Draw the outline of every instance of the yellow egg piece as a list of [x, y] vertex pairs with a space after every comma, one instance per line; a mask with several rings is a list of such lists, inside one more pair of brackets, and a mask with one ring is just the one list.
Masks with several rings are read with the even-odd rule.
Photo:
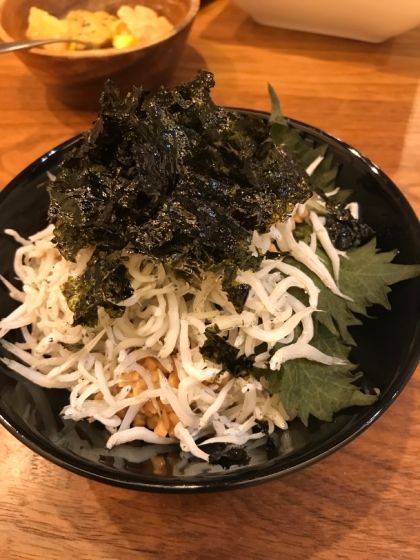
[[121, 35], [117, 35], [113, 37], [113, 47], [117, 49], [122, 49], [128, 47], [134, 46], [138, 43], [138, 39], [133, 35], [123, 34]]

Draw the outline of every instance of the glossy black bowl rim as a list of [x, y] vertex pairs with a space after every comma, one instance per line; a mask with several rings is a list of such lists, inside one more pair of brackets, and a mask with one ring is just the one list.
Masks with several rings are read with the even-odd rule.
[[[226, 475], [226, 481], [203, 479], [199, 484], [191, 483], [181, 483], [177, 480], [163, 479], [158, 483], [153, 478], [141, 477], [145, 480], [136, 480], [135, 476], [110, 475], [108, 471], [101, 471], [97, 465], [90, 468], [83, 466], [83, 459], [69, 457], [52, 446], [45, 440], [36, 438], [30, 431], [16, 427], [6, 411], [0, 409], [0, 423], [15, 437], [33, 451], [51, 462], [69, 471], [95, 481], [133, 490], [163, 493], [196, 493], [226, 491], [268, 482], [298, 471], [319, 461], [337, 451], [352, 441], [363, 432], [384, 413], [400, 394], [412, 376], [420, 360], [420, 319], [417, 324], [418, 337], [417, 342], [411, 349], [407, 366], [401, 374], [394, 379], [389, 390], [390, 396], [385, 400], [379, 400], [368, 408], [370, 412], [343, 429], [345, 435], [336, 443], [325, 442], [318, 449], [307, 452], [303, 461], [301, 456], [287, 461], [287, 466], [277, 465], [269, 465], [265, 467], [259, 467], [257, 471], [249, 470], [241, 475], [241, 471], [235, 471], [235, 477]], [[385, 173], [353, 147], [339, 139], [317, 128], [297, 120], [285, 117], [287, 121], [301, 132], [310, 134], [324, 140], [328, 145], [337, 144], [351, 154], [351, 158], [358, 157], [369, 169], [374, 169], [380, 183], [385, 183], [388, 189], [398, 196], [400, 203], [403, 207], [405, 215], [411, 226], [417, 228], [420, 236], [420, 225], [416, 214], [403, 194]], [[8, 193], [19, 185], [28, 173], [36, 172], [55, 152], [64, 150], [77, 143], [82, 137], [81, 133], [57, 146], [40, 157], [18, 174], [0, 193], [0, 204]], [[265, 119], [270, 115], [266, 112], [230, 107], [228, 109]]]

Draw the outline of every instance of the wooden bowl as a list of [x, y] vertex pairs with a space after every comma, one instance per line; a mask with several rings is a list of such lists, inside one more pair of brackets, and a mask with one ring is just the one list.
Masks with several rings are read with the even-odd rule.
[[5, 42], [25, 39], [30, 7], [38, 7], [57, 17], [63, 17], [71, 9], [104, 10], [114, 14], [121, 5], [144, 5], [153, 9], [160, 15], [164, 15], [174, 26], [172, 33], [161, 40], [146, 46], [135, 46], [119, 49], [110, 48], [87, 51], [69, 51], [58, 53], [36, 48], [29, 51], [19, 51], [15, 53], [35, 76], [41, 80], [63, 103], [79, 109], [89, 109], [96, 108], [106, 79], [111, 78], [124, 94], [135, 85], [152, 91], [163, 85], [167, 85], [188, 37], [189, 31], [200, 6], [200, 0], [7, 0], [0, 0], [0, 39]]

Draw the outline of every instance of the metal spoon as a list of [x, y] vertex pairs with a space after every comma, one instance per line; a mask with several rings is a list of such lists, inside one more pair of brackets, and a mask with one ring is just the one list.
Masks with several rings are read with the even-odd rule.
[[31, 49], [32, 48], [48, 44], [57, 43], [61, 42], [64, 43], [77, 43], [85, 45], [88, 48], [93, 48], [93, 44], [89, 42], [73, 39], [57, 38], [59, 39], [52, 39], [30, 40], [25, 40], [13, 42], [0, 43], [0, 54], [3, 54], [19, 50]]

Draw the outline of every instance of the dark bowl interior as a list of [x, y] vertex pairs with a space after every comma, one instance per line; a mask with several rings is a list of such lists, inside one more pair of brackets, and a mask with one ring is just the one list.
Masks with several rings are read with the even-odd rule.
[[[363, 326], [351, 330], [357, 344], [352, 353], [352, 361], [359, 364], [372, 383], [382, 391], [379, 401], [370, 407], [348, 409], [336, 415], [332, 423], [322, 423], [312, 419], [306, 429], [299, 420], [292, 421], [288, 431], [276, 434], [277, 457], [267, 458], [264, 445], [250, 450], [252, 464], [227, 471], [200, 462], [179, 457], [177, 447], [170, 450], [171, 467], [165, 475], [154, 473], [150, 457], [168, 451], [155, 446], [125, 445], [109, 451], [104, 448], [108, 433], [97, 424], [63, 422], [59, 415], [68, 398], [67, 391], [43, 389], [23, 380], [4, 366], [0, 366], [0, 422], [15, 436], [40, 455], [69, 470], [96, 480], [133, 489], [166, 492], [189, 492], [227, 490], [270, 480], [293, 472], [317, 461], [351, 441], [381, 415], [400, 393], [418, 364], [420, 356], [420, 278], [397, 284], [390, 294], [392, 311], [371, 307], [371, 314], [376, 319], [364, 319]], [[338, 183], [341, 187], [354, 189], [352, 199], [360, 202], [362, 219], [376, 229], [379, 247], [384, 250], [399, 249], [396, 263], [420, 263], [420, 227], [417, 217], [400, 191], [377, 167], [348, 145], [310, 126], [291, 120], [290, 124], [307, 137], [319, 143], [326, 143], [340, 167]], [[46, 171], [54, 172], [65, 154], [78, 142], [80, 137], [75, 137], [44, 155], [21, 173], [0, 193], [0, 273], [14, 283], [13, 257], [17, 244], [2, 232], [7, 228], [14, 228], [23, 236], [30, 235], [45, 226], [48, 198], [46, 190], [38, 185], [47, 178]], [[3, 317], [17, 305], [9, 298], [6, 288], [0, 285], [0, 308]], [[267, 114], [242, 111], [266, 118]]]

